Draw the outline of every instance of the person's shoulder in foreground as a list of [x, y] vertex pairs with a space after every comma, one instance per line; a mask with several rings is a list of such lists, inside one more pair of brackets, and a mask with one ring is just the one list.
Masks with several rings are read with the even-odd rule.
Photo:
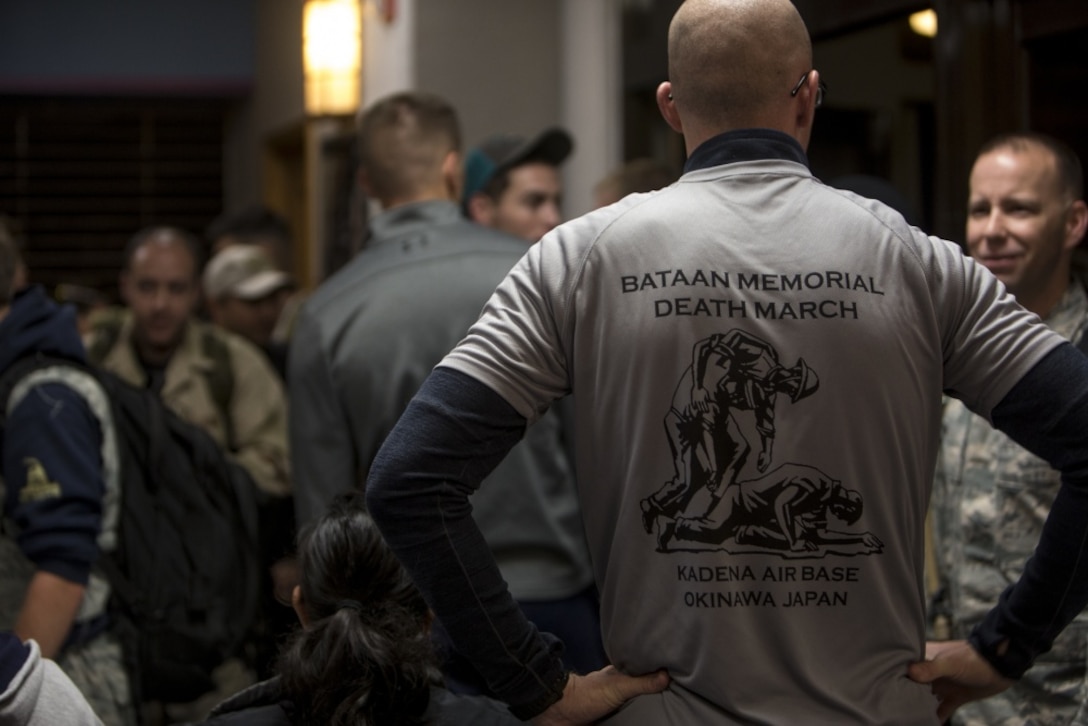
[[94, 713], [84, 697], [54, 661], [42, 658], [36, 641], [21, 642], [13, 633], [3, 631], [0, 635], [0, 723], [28, 726], [99, 726], [103, 723]]

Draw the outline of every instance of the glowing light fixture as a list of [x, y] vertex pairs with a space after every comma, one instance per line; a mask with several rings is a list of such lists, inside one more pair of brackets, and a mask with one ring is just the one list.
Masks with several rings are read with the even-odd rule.
[[938, 20], [936, 12], [932, 9], [912, 13], [909, 18], [909, 24], [914, 33], [933, 39], [937, 34], [938, 28]]
[[303, 10], [303, 54], [305, 78], [305, 105], [307, 113], [315, 115], [336, 114], [350, 114], [356, 111], [360, 99], [362, 43], [362, 20], [359, 0], [306, 0]]

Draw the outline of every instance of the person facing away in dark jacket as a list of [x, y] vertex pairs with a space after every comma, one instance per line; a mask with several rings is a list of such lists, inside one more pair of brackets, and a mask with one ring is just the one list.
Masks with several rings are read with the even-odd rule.
[[463, 724], [498, 726], [521, 723], [501, 704], [488, 698], [452, 694], [444, 688], [429, 633], [432, 616], [427, 604], [389, 548], [367, 512], [361, 492], [352, 491], [336, 496], [326, 514], [299, 533], [300, 584], [294, 588], [291, 601], [302, 625], [281, 651], [276, 677], [250, 687], [218, 705], [204, 723], [210, 726], [384, 726], [451, 726]]

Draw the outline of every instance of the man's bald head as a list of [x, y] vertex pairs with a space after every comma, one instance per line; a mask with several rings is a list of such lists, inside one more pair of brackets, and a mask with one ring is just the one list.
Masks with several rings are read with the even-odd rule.
[[676, 13], [670, 26], [668, 39], [669, 71], [673, 101], [682, 119], [723, 131], [738, 128], [768, 126], [789, 107], [789, 91], [812, 66], [811, 41], [802, 19], [790, 0], [686, 0]]

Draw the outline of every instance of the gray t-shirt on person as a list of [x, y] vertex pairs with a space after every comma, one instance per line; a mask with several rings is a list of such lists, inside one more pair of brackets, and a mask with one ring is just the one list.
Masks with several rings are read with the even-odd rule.
[[1032, 366], [1063, 341], [1016, 304], [996, 279], [950, 243], [928, 237], [883, 205], [822, 185], [800, 162], [763, 158], [692, 171], [667, 190], [631, 198], [562, 226], [534, 246], [498, 289], [468, 338], [441, 363], [491, 386], [531, 422], [569, 390], [575, 391], [580, 499], [602, 603], [603, 638], [613, 663], [630, 674], [668, 668], [673, 685], [662, 694], [635, 699], [611, 720], [616, 724], [863, 723], [936, 724], [936, 704], [927, 687], [907, 680], [906, 671], [924, 652], [923, 528], [938, 445], [942, 390], [952, 391], [984, 417]]

